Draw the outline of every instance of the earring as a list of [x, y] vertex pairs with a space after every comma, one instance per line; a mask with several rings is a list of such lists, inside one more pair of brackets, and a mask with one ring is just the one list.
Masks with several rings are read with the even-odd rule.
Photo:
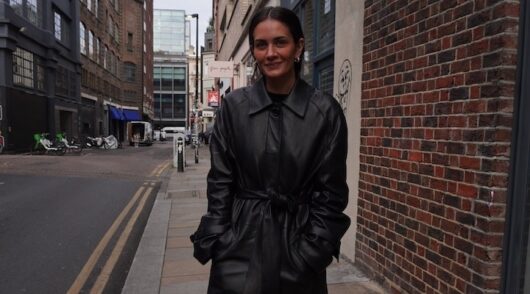
[[299, 57], [295, 57], [294, 60], [295, 63], [299, 63], [300, 62], [300, 58]]

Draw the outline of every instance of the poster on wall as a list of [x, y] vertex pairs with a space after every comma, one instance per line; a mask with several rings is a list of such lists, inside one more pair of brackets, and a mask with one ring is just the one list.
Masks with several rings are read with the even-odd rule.
[[218, 107], [219, 105], [219, 92], [215, 90], [209, 90], [208, 93], [208, 106], [213, 107]]

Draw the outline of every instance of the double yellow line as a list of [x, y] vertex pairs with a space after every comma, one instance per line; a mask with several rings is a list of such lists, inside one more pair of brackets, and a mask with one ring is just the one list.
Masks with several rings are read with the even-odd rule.
[[149, 176], [152, 177], [160, 177], [161, 174], [168, 168], [171, 163], [172, 162], [168, 160], [160, 164], [151, 172]]
[[[67, 293], [72, 294], [79, 293], [83, 287], [108, 244], [126, 217], [137, 202], [139, 202], [121, 234], [103, 268], [99, 274], [90, 292], [92, 294], [97, 294], [102, 293], [119, 258], [135, 224], [140, 214], [144, 208], [147, 200], [153, 189], [156, 183], [149, 181], [145, 181], [141, 187], [136, 192], [132, 198], [118, 216], [100, 241], [83, 267], [81, 271]], [[164, 170], [169, 166], [170, 161], [158, 165], [150, 175], [159, 177]]]

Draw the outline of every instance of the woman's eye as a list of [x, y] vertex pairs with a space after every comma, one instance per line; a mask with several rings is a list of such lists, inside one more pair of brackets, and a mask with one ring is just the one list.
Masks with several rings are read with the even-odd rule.
[[258, 49], [265, 49], [267, 46], [267, 44], [262, 42], [259, 42], [255, 44], [255, 48]]
[[279, 39], [281, 40], [275, 40], [275, 46], [279, 47], [283, 47], [287, 45], [288, 41], [283, 39]]

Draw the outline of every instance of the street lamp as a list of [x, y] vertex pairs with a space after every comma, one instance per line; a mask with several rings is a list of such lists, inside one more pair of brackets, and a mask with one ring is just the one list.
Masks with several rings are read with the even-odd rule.
[[195, 75], [196, 73], [195, 86], [195, 92], [194, 107], [195, 113], [193, 123], [195, 135], [194, 141], [195, 151], [195, 161], [196, 165], [199, 161], [198, 140], [198, 127], [197, 123], [198, 115], [198, 91], [199, 83], [198, 85], [199, 76], [198, 69], [199, 71], [198, 50], [199, 52], [198, 41], [198, 31], [199, 15], [196, 13], [189, 15], [193, 18], [196, 18], [196, 48], [195, 46], [196, 53], [195, 51], [196, 57], [196, 70]]

